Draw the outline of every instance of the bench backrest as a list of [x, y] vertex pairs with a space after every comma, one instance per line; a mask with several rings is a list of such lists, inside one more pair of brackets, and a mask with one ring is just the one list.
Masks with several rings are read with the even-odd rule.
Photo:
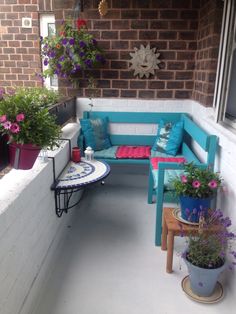
[[[184, 121], [184, 139], [182, 145], [182, 154], [190, 161], [200, 162], [199, 159], [193, 151], [193, 143], [196, 142], [207, 154], [205, 164], [214, 166], [215, 157], [218, 143], [218, 138], [214, 135], [210, 135], [194, 122], [191, 119], [189, 115], [185, 113], [161, 112], [116, 112], [94, 111], [85, 111], [83, 115], [84, 118], [103, 118], [108, 117], [110, 123], [147, 124], [159, 124], [162, 119], [169, 122], [176, 122], [182, 120]], [[110, 134], [110, 137], [112, 145], [153, 145], [156, 135], [128, 135]]]

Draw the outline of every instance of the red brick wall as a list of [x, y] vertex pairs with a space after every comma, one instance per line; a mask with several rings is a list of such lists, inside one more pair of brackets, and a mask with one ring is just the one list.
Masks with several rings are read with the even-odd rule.
[[211, 0], [207, 1], [202, 1], [202, 5], [199, 12], [199, 24], [197, 44], [197, 48], [195, 65], [194, 82], [193, 98], [201, 103], [206, 106], [212, 106], [213, 102], [214, 90], [216, 74], [217, 62], [220, 38], [221, 24], [223, 8], [223, 1], [219, 0]]
[[[101, 19], [97, 9], [99, 1], [86, 0], [85, 3], [85, 10], [81, 16], [88, 21], [89, 28], [94, 34], [99, 41], [100, 45], [105, 49], [107, 61], [105, 68], [94, 73], [99, 87], [99, 95], [103, 97], [122, 97], [137, 98], [160, 99], [180, 99], [191, 98], [193, 86], [194, 62], [197, 43], [198, 14], [199, 6], [199, 1], [191, 0], [167, 0], [163, 1], [157, 0], [148, 1], [134, 0], [108, 0], [109, 8], [108, 14]], [[153, 47], [157, 47], [161, 55], [161, 69], [156, 71], [156, 75], [152, 76], [148, 79], [142, 79], [133, 76], [133, 71], [129, 70], [129, 63], [130, 57], [129, 53], [134, 51], [134, 47], [140, 47], [140, 44], [149, 44]], [[81, 88], [78, 93], [83, 96], [87, 96], [86, 89], [86, 82], [82, 81]], [[68, 93], [73, 93], [72, 89]]]
[[[37, 86], [42, 84], [35, 75], [35, 73], [39, 73], [41, 69], [41, 65], [39, 51], [39, 31], [38, 8], [38, 0], [1, 0], [0, 3], [0, 77], [0, 86], [9, 89], [15, 86]], [[22, 28], [21, 25], [21, 21], [22, 17], [32, 17], [32, 29]]]

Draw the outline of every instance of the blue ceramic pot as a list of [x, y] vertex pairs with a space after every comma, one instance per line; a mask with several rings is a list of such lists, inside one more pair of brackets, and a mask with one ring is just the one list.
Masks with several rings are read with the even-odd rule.
[[180, 196], [179, 199], [180, 200], [181, 216], [183, 219], [191, 222], [198, 223], [199, 221], [200, 212], [206, 216], [211, 203], [212, 197], [206, 198], [205, 199], [189, 197], [190, 196]]
[[184, 259], [188, 269], [191, 290], [197, 295], [201, 297], [207, 297], [211, 296], [216, 286], [219, 275], [224, 271], [226, 267], [226, 263], [224, 263], [221, 267], [213, 269], [207, 269], [198, 267], [192, 264], [185, 259]]

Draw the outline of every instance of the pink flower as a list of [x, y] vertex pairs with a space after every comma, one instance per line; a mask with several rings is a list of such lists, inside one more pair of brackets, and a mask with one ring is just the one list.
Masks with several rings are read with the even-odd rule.
[[183, 175], [181, 175], [181, 182], [183, 183], [187, 183], [188, 181], [187, 176]]
[[7, 121], [3, 123], [4, 130], [5, 129], [10, 129], [11, 127], [11, 122], [9, 121]]
[[209, 187], [213, 189], [217, 188], [218, 186], [217, 181], [215, 180], [211, 180], [208, 184]]
[[18, 114], [16, 117], [16, 121], [19, 122], [24, 120], [25, 119], [25, 115], [22, 113]]
[[194, 188], [198, 188], [202, 185], [201, 184], [198, 180], [194, 180], [192, 183], [192, 185]]
[[0, 115], [0, 123], [2, 123], [6, 122], [7, 118], [7, 116], [6, 115], [2, 115], [1, 117]]
[[12, 123], [10, 129], [12, 133], [19, 133], [20, 129], [19, 125], [17, 123], [13, 123], [13, 125]]

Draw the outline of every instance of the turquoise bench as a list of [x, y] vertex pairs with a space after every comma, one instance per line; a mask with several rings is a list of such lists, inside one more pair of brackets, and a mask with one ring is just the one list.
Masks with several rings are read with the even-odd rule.
[[[201, 167], [205, 167], [209, 166], [214, 167], [215, 158], [218, 142], [218, 138], [214, 135], [210, 135], [206, 132], [194, 122], [191, 119], [189, 115], [185, 113], [145, 112], [123, 112], [85, 111], [83, 114], [83, 118], [92, 119], [108, 117], [109, 123], [128, 124], [159, 124], [162, 119], [166, 121], [174, 123], [181, 120], [184, 122], [184, 135], [182, 144], [178, 156], [182, 156], [189, 162], [193, 161]], [[159, 246], [161, 242], [163, 201], [174, 201], [172, 194], [166, 187], [165, 183], [167, 180], [166, 174], [172, 173], [173, 174], [183, 168], [183, 165], [175, 162], [160, 162], [158, 166], [158, 171], [154, 174], [151, 164], [148, 159], [113, 159], [96, 157], [97, 159], [101, 159], [111, 164], [145, 164], [150, 165], [149, 175], [148, 198], [148, 202], [150, 205], [153, 201], [153, 196], [156, 196], [156, 227], [155, 244]], [[110, 134], [110, 139], [113, 146], [128, 145], [135, 146], [148, 145], [152, 146], [156, 138], [156, 135], [138, 135]], [[199, 158], [194, 145], [199, 145], [205, 153], [205, 160], [203, 161]], [[84, 149], [83, 140], [83, 134], [81, 134], [78, 143], [81, 148]], [[157, 156], [156, 154], [152, 151], [152, 155]]]

